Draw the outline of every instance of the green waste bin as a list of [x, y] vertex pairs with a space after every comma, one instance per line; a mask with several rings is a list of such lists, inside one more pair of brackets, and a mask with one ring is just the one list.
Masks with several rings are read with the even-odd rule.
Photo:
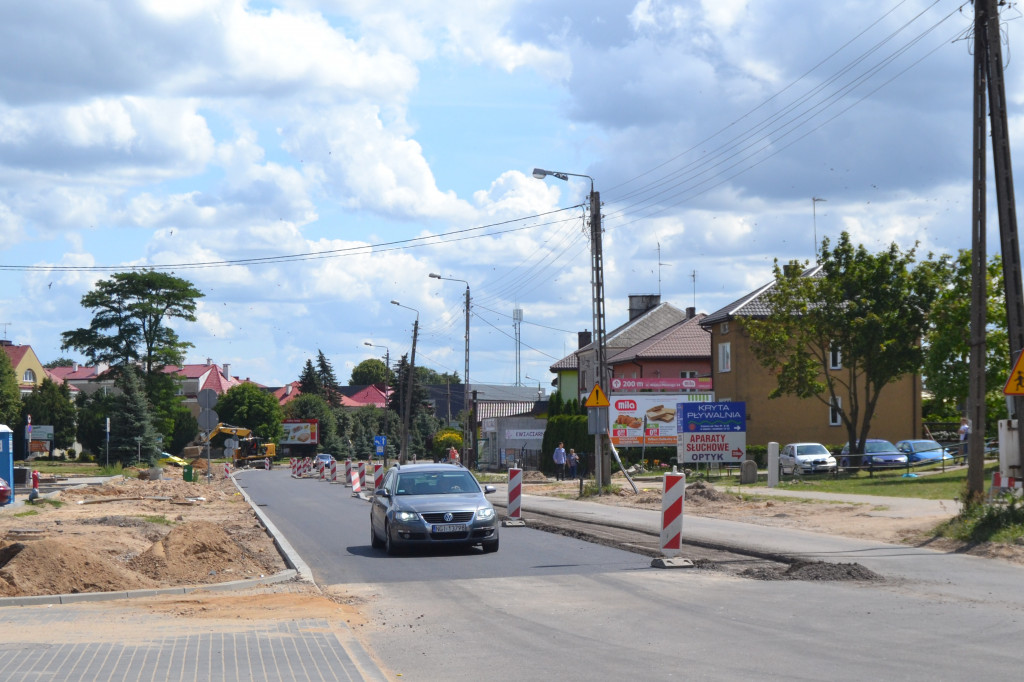
[[193, 467], [190, 465], [184, 465], [183, 468], [183, 480], [186, 482], [194, 482]]

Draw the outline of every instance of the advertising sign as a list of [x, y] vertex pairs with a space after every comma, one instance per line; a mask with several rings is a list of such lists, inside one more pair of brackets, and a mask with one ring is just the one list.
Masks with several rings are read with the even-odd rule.
[[[668, 394], [644, 393], [642, 394], [612, 394], [610, 404], [611, 441], [616, 447], [677, 445], [677, 416], [680, 404], [694, 402], [706, 403], [713, 400], [713, 393]], [[646, 432], [643, 426], [646, 417]]]
[[545, 429], [506, 429], [505, 434], [505, 440], [525, 440], [530, 441], [543, 440]]
[[646, 390], [671, 391], [712, 391], [713, 383], [711, 377], [701, 377], [697, 378], [611, 378], [610, 383], [610, 388], [613, 393]]
[[284, 436], [280, 442], [285, 445], [314, 445], [318, 444], [318, 420], [314, 419], [283, 419], [284, 432]]
[[681, 404], [677, 419], [678, 436], [677, 449], [678, 462], [698, 463], [704, 462], [727, 463], [731, 462], [738, 463], [745, 459], [746, 449], [746, 415], [744, 402], [713, 402], [701, 404]]

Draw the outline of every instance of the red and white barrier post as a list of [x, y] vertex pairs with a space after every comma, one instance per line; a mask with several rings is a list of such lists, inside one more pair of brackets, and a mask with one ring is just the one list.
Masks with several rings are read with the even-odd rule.
[[230, 476], [230, 463], [226, 462], [224, 464], [224, 475], [226, 479]]
[[350, 479], [353, 497], [354, 496], [358, 495], [361, 491], [362, 488], [359, 475], [357, 469], [350, 469]]
[[352, 476], [352, 463], [350, 458], [347, 458], [345, 462], [345, 483], [346, 487], [351, 486]]
[[516, 468], [510, 468], [508, 471], [508, 492], [507, 515], [503, 525], [524, 525], [521, 515], [521, 504], [523, 473], [522, 469]]
[[297, 458], [290, 458], [291, 475], [293, 478], [297, 477]]
[[332, 459], [330, 469], [330, 482], [334, 484], [337, 480], [337, 464], [336, 460]]
[[366, 483], [366, 463], [363, 461], [358, 461], [358, 474], [360, 486], [361, 488], [365, 487]]
[[662, 502], [662, 519], [660, 537], [661, 552], [667, 557], [677, 557], [681, 551], [681, 538], [683, 526], [684, 495], [685, 487], [685, 474], [671, 473], [665, 475]]
[[326, 480], [326, 464], [323, 460], [319, 460], [319, 478], [322, 482]]
[[383, 464], [378, 463], [374, 463], [373, 465], [374, 475], [374, 490], [382, 488], [383, 484], [384, 473], [383, 468]]

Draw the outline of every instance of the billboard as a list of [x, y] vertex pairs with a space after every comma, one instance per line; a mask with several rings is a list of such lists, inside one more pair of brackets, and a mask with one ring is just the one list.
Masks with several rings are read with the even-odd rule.
[[700, 391], [707, 392], [713, 389], [712, 377], [686, 378], [627, 378], [621, 377], [610, 379], [610, 389], [612, 393], [623, 392], [630, 392], [644, 390], [669, 391]]
[[[711, 402], [714, 397], [712, 393], [661, 394], [657, 393], [641, 393], [639, 394], [614, 394], [610, 397], [609, 416], [612, 443], [617, 447], [641, 446], [645, 444], [649, 446], [677, 445], [677, 414], [680, 404], [694, 402]], [[646, 431], [644, 427], [646, 417]]]
[[279, 443], [285, 445], [317, 445], [319, 441], [318, 438], [318, 420], [314, 419], [283, 419], [284, 432], [284, 436]]
[[681, 406], [677, 417], [679, 434], [677, 448], [678, 461], [689, 463], [739, 463], [745, 460], [746, 446], [746, 402], [716, 402], [698, 405], [690, 404]]

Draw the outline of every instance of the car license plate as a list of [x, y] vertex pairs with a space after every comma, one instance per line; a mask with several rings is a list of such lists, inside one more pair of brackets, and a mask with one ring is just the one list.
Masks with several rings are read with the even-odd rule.
[[465, 524], [447, 524], [443, 525], [435, 525], [431, 528], [433, 533], [451, 533], [466, 532], [467, 528]]

